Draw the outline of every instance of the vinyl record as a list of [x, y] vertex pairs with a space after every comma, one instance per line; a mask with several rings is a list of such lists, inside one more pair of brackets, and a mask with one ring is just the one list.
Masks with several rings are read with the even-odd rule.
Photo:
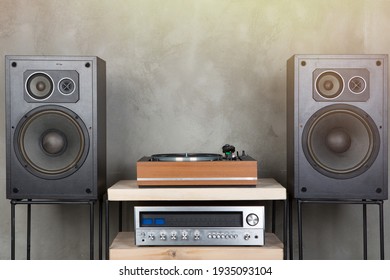
[[156, 161], [177, 162], [183, 162], [192, 161], [190, 162], [199, 161], [215, 161], [222, 160], [222, 155], [218, 154], [206, 153], [173, 153], [171, 154], [156, 154], [151, 156], [151, 161]]

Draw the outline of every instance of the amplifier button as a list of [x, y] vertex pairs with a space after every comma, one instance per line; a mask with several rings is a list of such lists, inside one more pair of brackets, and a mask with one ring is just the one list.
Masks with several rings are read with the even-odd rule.
[[210, 232], [207, 236], [207, 238], [211, 239], [212, 237], [211, 233]]
[[244, 236], [244, 240], [249, 240], [250, 239], [250, 235], [249, 234], [245, 234]]

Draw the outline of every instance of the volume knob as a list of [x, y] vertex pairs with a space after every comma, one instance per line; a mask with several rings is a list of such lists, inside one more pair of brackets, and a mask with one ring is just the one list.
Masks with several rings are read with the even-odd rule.
[[149, 233], [148, 237], [150, 240], [154, 240], [155, 239], [155, 235], [153, 233]]
[[246, 219], [247, 224], [251, 226], [255, 226], [259, 223], [259, 219], [257, 215], [253, 213], [252, 213], [248, 215]]
[[177, 234], [174, 230], [172, 233], [171, 231], [171, 240], [176, 240], [177, 238]]
[[194, 240], [200, 240], [200, 232], [199, 231], [195, 231], [194, 234]]

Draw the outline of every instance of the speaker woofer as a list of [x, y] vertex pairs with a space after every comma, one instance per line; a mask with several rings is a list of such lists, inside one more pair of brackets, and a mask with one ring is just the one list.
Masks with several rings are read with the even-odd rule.
[[302, 139], [302, 145], [304, 153], [311, 166], [321, 173], [332, 178], [343, 179], [352, 178], [361, 174], [367, 170], [375, 160], [379, 152], [380, 142], [379, 131], [371, 117], [362, 110], [354, 106], [341, 104], [327, 106], [321, 109], [311, 116], [304, 128]]
[[53, 92], [54, 88], [53, 83], [53, 81], [51, 77], [45, 73], [41, 72], [36, 72], [29, 76], [29, 77], [26, 82], [26, 90], [29, 95], [34, 99], [39, 100], [44, 100], [48, 98]]
[[29, 171], [36, 176], [47, 179], [57, 179], [67, 177], [81, 167], [88, 153], [89, 147], [89, 139], [88, 132], [83, 122], [75, 113], [68, 109], [58, 106], [41, 106], [31, 111], [21, 119], [15, 130], [14, 145], [16, 154], [21, 164]]

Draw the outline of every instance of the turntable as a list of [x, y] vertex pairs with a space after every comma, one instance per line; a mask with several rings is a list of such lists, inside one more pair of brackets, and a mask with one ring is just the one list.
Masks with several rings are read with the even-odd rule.
[[224, 155], [209, 153], [186, 153], [158, 154], [142, 157], [137, 163], [137, 185], [142, 186], [230, 186], [245, 186], [256, 185], [257, 181], [257, 161], [248, 155], [243, 151], [241, 155], [234, 153], [235, 147], [227, 144], [223, 148]]

